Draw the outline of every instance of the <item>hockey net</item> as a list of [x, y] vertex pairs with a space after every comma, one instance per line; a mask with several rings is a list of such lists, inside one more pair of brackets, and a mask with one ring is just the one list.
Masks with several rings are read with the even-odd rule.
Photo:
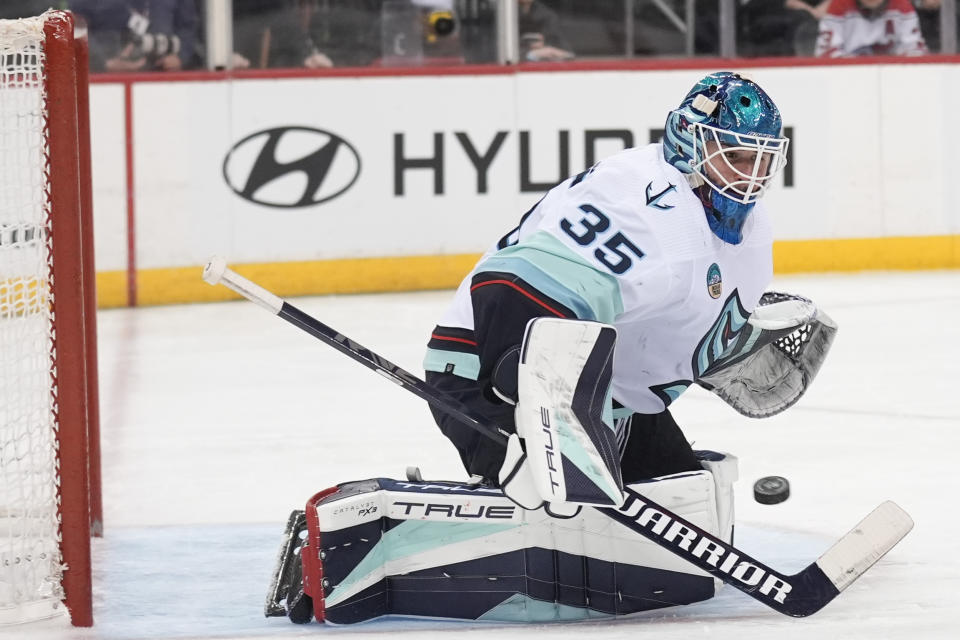
[[96, 395], [95, 318], [89, 184], [89, 151], [85, 41], [74, 40], [72, 16], [51, 10], [41, 16], [22, 20], [0, 20], [0, 624], [27, 622], [69, 612], [74, 625], [92, 625], [90, 562], [90, 534], [100, 530]]

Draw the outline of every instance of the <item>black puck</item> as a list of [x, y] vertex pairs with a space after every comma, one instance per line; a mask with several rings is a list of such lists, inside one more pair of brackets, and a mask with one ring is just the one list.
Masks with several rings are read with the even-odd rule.
[[756, 481], [754, 485], [754, 496], [756, 501], [763, 504], [776, 504], [781, 503], [788, 499], [790, 492], [789, 483], [786, 478], [779, 476], [767, 476]]

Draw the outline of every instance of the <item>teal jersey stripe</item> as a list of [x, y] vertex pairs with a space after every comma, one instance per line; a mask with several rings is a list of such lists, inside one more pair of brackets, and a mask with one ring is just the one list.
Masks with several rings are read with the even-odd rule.
[[495, 534], [521, 525], [518, 524], [489, 524], [466, 522], [442, 522], [409, 520], [403, 522], [384, 534], [381, 539], [334, 590], [325, 600], [327, 606], [333, 606], [350, 597], [383, 577], [386, 564], [404, 558], [437, 549], [463, 541]]
[[549, 233], [540, 231], [514, 246], [504, 248], [483, 261], [477, 268], [475, 272], [496, 271], [511, 273], [521, 278], [539, 291], [574, 311], [580, 319], [611, 323], [624, 311], [619, 283], [615, 277], [599, 271]]
[[428, 347], [426, 351], [423, 367], [425, 371], [442, 372], [448, 372], [448, 365], [453, 365], [452, 373], [458, 376], [472, 380], [477, 380], [480, 368], [480, 360], [476, 354], [433, 349]]

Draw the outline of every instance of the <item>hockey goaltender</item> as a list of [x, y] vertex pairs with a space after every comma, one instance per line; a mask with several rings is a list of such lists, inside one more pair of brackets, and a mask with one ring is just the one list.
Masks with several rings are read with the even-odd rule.
[[737, 459], [728, 453], [693, 450], [669, 412], [669, 405], [694, 383], [712, 391], [745, 416], [763, 418], [790, 408], [808, 388], [826, 356], [837, 329], [832, 320], [805, 297], [767, 291], [772, 278], [772, 229], [761, 198], [785, 163], [788, 144], [777, 107], [760, 85], [740, 74], [719, 71], [700, 80], [667, 117], [663, 141], [616, 154], [555, 186], [475, 265], [431, 335], [425, 360], [426, 383], [218, 264], [208, 265], [204, 278], [221, 282], [429, 401], [440, 430], [456, 445], [470, 482], [424, 482], [414, 471], [403, 481], [382, 478], [348, 482], [318, 493], [290, 517], [266, 604], [266, 615], [347, 624], [388, 616], [539, 622], [618, 616], [707, 600], [724, 582], [788, 616], [810, 616], [834, 598], [911, 530], [912, 520], [890, 501], [880, 506], [823, 556], [795, 575], [784, 575], [733, 547], [733, 483], [737, 478]]

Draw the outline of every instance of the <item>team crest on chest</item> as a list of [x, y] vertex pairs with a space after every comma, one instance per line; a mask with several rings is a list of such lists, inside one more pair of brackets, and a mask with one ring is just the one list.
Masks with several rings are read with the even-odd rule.
[[715, 299], [719, 298], [722, 293], [722, 279], [719, 267], [716, 263], [712, 263], [708, 269], [706, 278], [708, 294]]
[[652, 193], [653, 185], [653, 181], [651, 180], [646, 187], [646, 205], [661, 210], [668, 210], [673, 209], [676, 205], [663, 203], [660, 201], [668, 194], [676, 191], [676, 185], [668, 182], [666, 187], [657, 193]]

